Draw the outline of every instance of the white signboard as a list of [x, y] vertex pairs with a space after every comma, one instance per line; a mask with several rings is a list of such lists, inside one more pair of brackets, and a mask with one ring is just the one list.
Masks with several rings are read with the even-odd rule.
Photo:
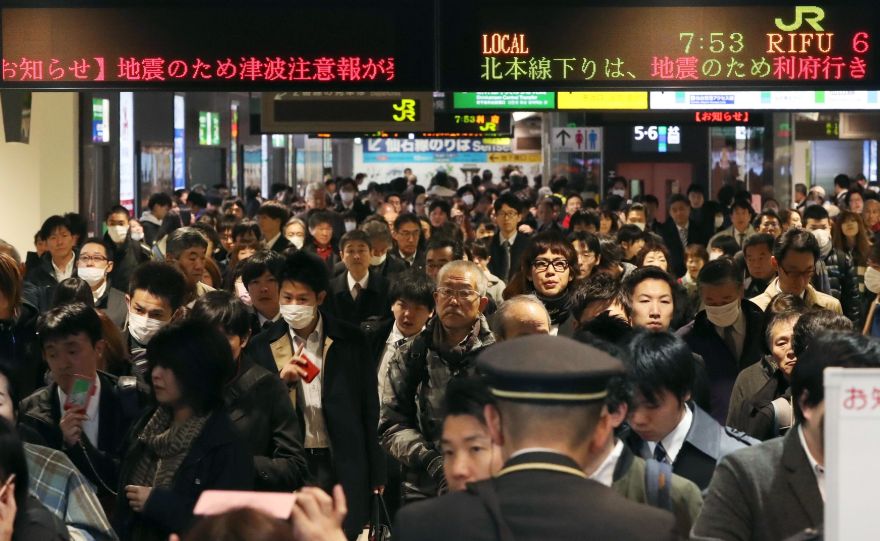
[[785, 110], [806, 111], [829, 110], [880, 110], [880, 91], [808, 90], [810, 91], [742, 91], [714, 92], [677, 91], [650, 92], [650, 110]]
[[880, 447], [880, 369], [847, 369], [835, 367], [826, 369], [824, 373], [825, 401], [825, 416], [824, 420], [826, 492], [824, 539], [828, 541], [861, 541], [876, 540], [878, 535], [876, 487], [880, 486], [880, 468], [875, 467], [877, 451]]
[[551, 147], [554, 151], [569, 152], [595, 152], [597, 153], [602, 151], [602, 127], [555, 127], [551, 129]]
[[132, 211], [134, 210], [135, 176], [134, 129], [134, 119], [133, 92], [120, 92], [120, 129], [119, 196], [120, 204]]

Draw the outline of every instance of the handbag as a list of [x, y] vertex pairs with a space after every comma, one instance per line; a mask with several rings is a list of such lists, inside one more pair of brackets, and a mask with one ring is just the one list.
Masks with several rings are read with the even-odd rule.
[[392, 537], [391, 532], [390, 517], [383, 496], [377, 492], [373, 496], [373, 506], [374, 512], [371, 516], [368, 535], [369, 541], [390, 541]]

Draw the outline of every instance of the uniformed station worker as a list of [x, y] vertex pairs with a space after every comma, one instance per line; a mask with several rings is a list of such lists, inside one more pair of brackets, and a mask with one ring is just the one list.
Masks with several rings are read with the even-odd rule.
[[[486, 378], [497, 405], [486, 405], [485, 414], [492, 441], [501, 447], [504, 466], [495, 478], [469, 485], [467, 490], [404, 507], [398, 514], [394, 540], [497, 539], [501, 540], [614, 539], [640, 540], [677, 539], [675, 519], [671, 514], [626, 500], [609, 488], [587, 478], [583, 468], [596, 459], [597, 441], [605, 441], [612, 433], [612, 423], [604, 404], [608, 379], [625, 371], [620, 361], [592, 347], [561, 337], [534, 335], [503, 342], [480, 353], [476, 367]], [[535, 354], [541, 352], [539, 363]]]

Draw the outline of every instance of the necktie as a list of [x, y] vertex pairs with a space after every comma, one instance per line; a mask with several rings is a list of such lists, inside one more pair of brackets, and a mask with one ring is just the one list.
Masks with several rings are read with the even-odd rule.
[[727, 347], [730, 351], [735, 360], [739, 359], [734, 331], [734, 326], [729, 326], [724, 328], [724, 340]]
[[687, 228], [679, 228], [679, 236], [683, 247], [687, 247], [688, 233]]
[[511, 259], [511, 247], [509, 241], [505, 241], [501, 244], [503, 251], [503, 257], [501, 269], [501, 274], [500, 278], [507, 280], [510, 271]]
[[662, 463], [671, 464], [667, 453], [661, 442], [657, 442], [654, 451], [653, 455], [655, 460]]
[[353, 300], [357, 301], [361, 292], [362, 288], [363, 287], [359, 284], [361, 283], [356, 283], [352, 289], [352, 292], [351, 292]]
[[743, 233], [737, 232], [737, 243], [740, 248], [742, 248], [743, 245], [744, 235]]
[[267, 320], [262, 324], [261, 329], [261, 330], [265, 330], [269, 328], [274, 322], [270, 320]]

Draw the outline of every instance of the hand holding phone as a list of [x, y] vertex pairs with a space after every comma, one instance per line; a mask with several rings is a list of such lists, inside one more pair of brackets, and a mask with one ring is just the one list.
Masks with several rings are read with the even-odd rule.
[[320, 372], [320, 370], [317, 365], [317, 359], [311, 353], [304, 349], [300, 353], [300, 357], [296, 360], [304, 367], [305, 372], [302, 378], [306, 383], [311, 383]]
[[95, 391], [95, 380], [81, 375], [74, 375], [74, 380], [64, 405], [64, 410], [79, 409], [86, 412], [90, 401]]

